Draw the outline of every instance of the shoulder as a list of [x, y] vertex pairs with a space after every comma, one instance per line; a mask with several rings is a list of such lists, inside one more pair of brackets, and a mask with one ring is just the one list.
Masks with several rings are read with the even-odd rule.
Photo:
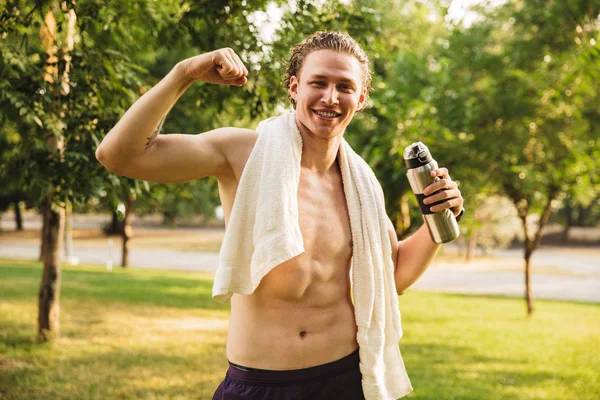
[[258, 139], [259, 135], [256, 131], [248, 129], [232, 127], [225, 127], [206, 132], [214, 136], [215, 144], [226, 159], [231, 169], [232, 177], [239, 181], [244, 167]]

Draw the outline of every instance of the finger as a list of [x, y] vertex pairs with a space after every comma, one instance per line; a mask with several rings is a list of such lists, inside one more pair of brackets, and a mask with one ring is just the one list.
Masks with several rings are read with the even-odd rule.
[[440, 190], [449, 189], [453, 189], [457, 188], [456, 183], [453, 181], [449, 179], [441, 179], [426, 187], [423, 192], [423, 195], [427, 196]]
[[239, 71], [238, 67], [233, 58], [231, 55], [227, 54], [226, 56], [228, 68], [224, 71], [225, 72], [221, 75], [224, 80], [231, 80], [239, 78]]
[[241, 78], [224, 81], [224, 84], [231, 85], [240, 86], [244, 85], [247, 81], [247, 77], [243, 76]]
[[236, 64], [227, 49], [224, 49], [220, 51], [219, 50], [217, 59], [215, 63], [218, 65], [217, 69], [221, 78], [225, 81], [233, 78], [235, 74], [234, 72], [237, 68]]
[[444, 202], [430, 207], [431, 212], [437, 212], [442, 211], [446, 209], [451, 209], [456, 208], [461, 206], [462, 202], [462, 200], [458, 198], [454, 198], [448, 200]]
[[213, 58], [213, 63], [219, 71], [224, 70], [222, 69], [226, 67], [227, 62], [227, 58], [224, 53], [223, 51], [219, 50], [220, 51], [215, 51]]
[[217, 72], [219, 76], [223, 81], [227, 80], [227, 78], [233, 68], [232, 64], [227, 57], [224, 56], [216, 62], [216, 66]]
[[423, 201], [424, 204], [432, 204], [445, 200], [455, 198], [459, 198], [460, 196], [460, 191], [456, 190], [442, 190], [430, 196], [426, 197]]
[[231, 48], [227, 48], [226, 51], [228, 59], [232, 62], [234, 68], [231, 73], [227, 78], [229, 80], [236, 80], [246, 75], [248, 71], [244, 72], [245, 68], [239, 57]]
[[430, 175], [435, 178], [435, 177], [439, 177], [443, 179], [450, 179], [449, 173], [447, 168], [442, 167], [442, 168], [435, 169], [430, 172]]
[[240, 57], [235, 53], [233, 53], [233, 58], [237, 65], [241, 76], [246, 76], [248, 75], [248, 71], [242, 61]]

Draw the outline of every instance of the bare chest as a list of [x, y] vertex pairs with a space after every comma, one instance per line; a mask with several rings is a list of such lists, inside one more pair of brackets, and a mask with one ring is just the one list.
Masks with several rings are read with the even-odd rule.
[[298, 190], [298, 201], [299, 223], [304, 242], [305, 256], [309, 257], [314, 260], [324, 262], [345, 260], [351, 256], [352, 244], [348, 211], [341, 178], [333, 179], [319, 179], [309, 175], [302, 174]]
[[302, 173], [298, 190], [298, 201], [299, 223], [305, 250], [302, 254], [279, 265], [269, 272], [264, 278], [257, 290], [257, 294], [292, 302], [305, 300], [314, 305], [323, 306], [334, 303], [347, 295], [349, 288], [349, 272], [352, 253], [352, 243], [348, 211], [342, 185], [341, 177], [318, 177], [308, 173]]
[[[297, 194], [298, 204], [299, 225], [303, 238], [305, 252], [304, 256], [321, 261], [344, 259], [351, 257], [352, 251], [352, 242], [348, 210], [340, 171], [327, 177], [320, 177], [313, 173], [302, 170]], [[224, 209], [226, 223], [228, 222], [237, 190], [237, 182], [225, 184], [219, 183], [221, 201]]]

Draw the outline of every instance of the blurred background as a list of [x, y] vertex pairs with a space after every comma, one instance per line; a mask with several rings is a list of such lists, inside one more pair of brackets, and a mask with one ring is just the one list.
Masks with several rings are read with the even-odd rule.
[[[209, 288], [224, 230], [215, 178], [168, 185], [134, 180], [110, 173], [95, 160], [94, 149], [132, 103], [167, 74], [182, 59], [223, 47], [233, 47], [249, 69], [249, 82], [242, 88], [195, 83], [181, 98], [167, 117], [162, 132], [195, 134], [223, 126], [255, 128], [259, 121], [291, 107], [282, 83], [283, 68], [292, 46], [318, 30], [342, 30], [356, 39], [370, 55], [373, 78], [370, 107], [356, 116], [345, 137], [373, 168], [385, 191], [387, 210], [400, 239], [408, 236], [422, 225], [419, 209], [408, 184], [401, 152], [410, 143], [421, 140], [460, 185], [466, 208], [459, 241], [443, 247], [434, 264], [416, 285], [415, 303], [442, 306], [460, 300], [439, 293], [473, 294], [511, 299], [508, 313], [526, 324], [537, 308], [536, 297], [577, 303], [548, 314], [552, 322], [560, 315], [581, 317], [571, 327], [580, 331], [582, 353], [553, 355], [590, 368], [561, 378], [559, 372], [501, 375], [487, 377], [488, 392], [475, 383], [488, 366], [456, 376], [455, 366], [432, 377], [426, 347], [416, 347], [417, 380], [430, 389], [410, 395], [415, 398], [591, 398], [600, 398], [599, 355], [600, 249], [600, 4], [597, 0], [540, 0], [272, 1], [138, 0], [130, 2], [90, 0], [38, 1], [1, 1], [0, 7], [0, 291], [5, 307], [0, 307], [0, 394], [10, 398], [165, 398], [210, 398], [222, 371], [226, 308], [211, 303], [209, 290], [198, 294], [192, 288]], [[176, 364], [205, 372], [184, 379], [194, 387], [155, 381], [157, 370], [144, 370], [139, 386], [115, 385], [109, 393], [89, 384], [95, 377], [112, 376], [107, 367], [49, 388], [37, 381], [35, 385], [16, 384], [38, 374], [40, 362], [67, 358], [34, 344], [96, 337], [88, 331], [60, 335], [61, 321], [82, 326], [103, 325], [87, 319], [101, 301], [144, 307], [135, 316], [110, 313], [122, 331], [135, 332], [125, 321], [132, 321], [159, 336], [148, 321], [151, 305], [177, 309], [207, 309], [207, 315], [186, 324], [178, 313], [166, 324], [185, 331], [206, 330], [209, 339], [195, 351], [212, 355], [204, 368], [187, 359], [180, 364], [137, 355], [125, 360], [114, 354], [124, 367], [152, 362], [171, 370]], [[448, 377], [459, 376], [477, 386], [475, 391], [454, 395], [432, 389], [457, 384]], [[530, 330], [505, 323], [505, 333]], [[539, 344], [537, 354], [561, 341]], [[535, 340], [559, 329], [540, 330]], [[495, 303], [483, 315], [503, 308]], [[467, 320], [482, 317], [476, 308]], [[532, 382], [546, 382], [544, 392]], [[72, 380], [83, 384], [69, 390]], [[155, 341], [174, 346], [163, 337]], [[60, 318], [61, 286], [64, 300]]]

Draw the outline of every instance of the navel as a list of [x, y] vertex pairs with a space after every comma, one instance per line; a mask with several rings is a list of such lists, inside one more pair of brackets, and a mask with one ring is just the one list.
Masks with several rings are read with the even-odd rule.
[[307, 333], [305, 331], [301, 331], [299, 334], [300, 338], [304, 338], [305, 337]]

